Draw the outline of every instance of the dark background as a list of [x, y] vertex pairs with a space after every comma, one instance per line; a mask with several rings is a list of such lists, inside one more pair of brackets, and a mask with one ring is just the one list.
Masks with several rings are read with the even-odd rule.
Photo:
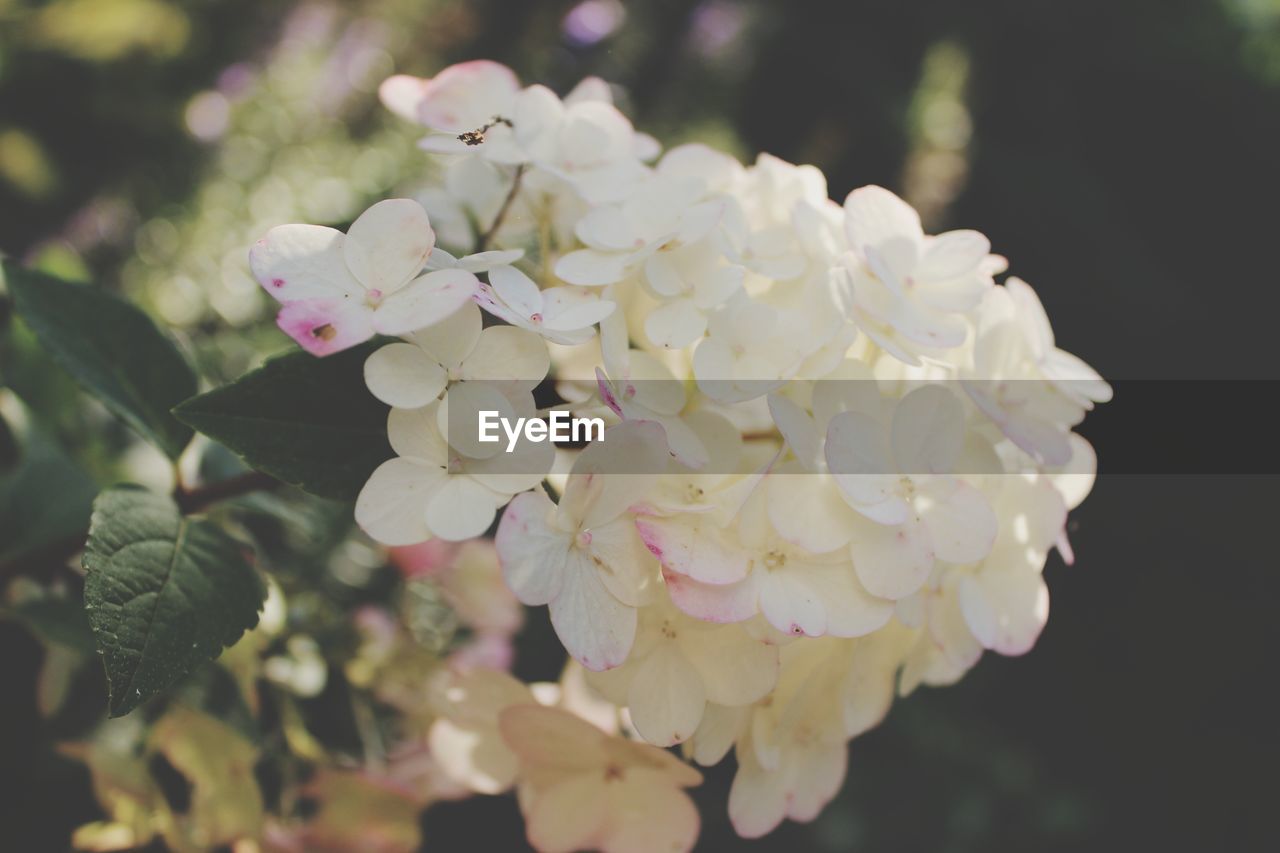
[[[629, 90], [631, 117], [664, 140], [730, 135], [745, 158], [761, 150], [825, 169], [833, 198], [867, 182], [902, 190], [931, 146], [918, 131], [918, 101], [931, 59], [961, 56], [966, 75], [959, 95], [973, 134], [947, 155], [963, 175], [928, 216], [935, 227], [978, 227], [1040, 292], [1061, 344], [1112, 378], [1127, 380], [1276, 379], [1280, 315], [1276, 198], [1280, 183], [1280, 4], [1266, 0], [1039, 0], [627, 3], [625, 24], [592, 45], [573, 39], [562, 24], [572, 2], [437, 2], [395, 56], [396, 70], [428, 74], [452, 60], [492, 57], [563, 92], [585, 73], [597, 73]], [[1188, 475], [1172, 450], [1166, 474], [1106, 474], [1071, 520], [1076, 565], [1050, 559], [1052, 617], [1034, 652], [1016, 660], [989, 655], [955, 688], [921, 691], [896, 707], [883, 727], [853, 742], [845, 790], [814, 824], [786, 824], [761, 842], [738, 841], [724, 816], [731, 761], [712, 771], [697, 796], [704, 822], [700, 849], [939, 851], [1276, 849], [1277, 708], [1268, 682], [1277, 672], [1277, 477]], [[27, 256], [64, 231], [78, 210], [104, 191], [126, 199], [139, 218], [187, 200], [212, 149], [183, 132], [181, 110], [227, 66], [261, 54], [295, 3], [229, 1], [177, 4], [193, 24], [184, 50], [168, 58], [131, 52], [101, 61], [32, 45], [9, 28], [0, 47], [0, 128], [23, 127], [57, 171], [56, 189], [32, 195], [0, 179], [0, 248]], [[86, 773], [49, 755], [50, 734], [31, 704], [39, 647], [18, 628], [0, 623], [0, 747], [5, 793], [0, 799], [0, 849], [62, 850], [70, 828], [96, 816]], [[513, 799], [479, 798], [432, 808], [424, 816], [425, 838], [434, 849], [519, 849], [523, 834]], [[1143, 421], [1154, 443], [1232, 446], [1234, 410], [1208, 420], [1202, 383], [1184, 384], [1187, 421], [1156, 422], [1121, 393], [1102, 416], [1116, 430]], [[559, 662], [537, 613], [518, 669], [526, 676], [553, 677]], [[83, 262], [104, 282], [118, 281], [128, 240], [83, 251]], [[395, 18], [404, 3], [345, 3], [342, 14]], [[1240, 385], [1254, 417], [1278, 387], [1262, 381]], [[1107, 471], [1107, 427], [1090, 430]], [[373, 121], [371, 100], [351, 121]], [[943, 61], [932, 82], [952, 83]]]

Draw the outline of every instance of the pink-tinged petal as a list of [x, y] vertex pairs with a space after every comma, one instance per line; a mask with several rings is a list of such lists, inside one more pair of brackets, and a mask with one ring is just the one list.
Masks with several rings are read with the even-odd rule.
[[933, 568], [935, 556], [928, 530], [920, 520], [910, 516], [904, 524], [895, 527], [861, 522], [849, 545], [858, 579], [869, 593], [878, 597], [896, 600], [912, 594], [922, 586]]
[[528, 319], [506, 304], [498, 295], [492, 286], [487, 282], [481, 281], [473, 299], [480, 308], [491, 315], [513, 325], [528, 325]]
[[970, 230], [958, 230], [945, 233], [927, 240], [926, 247], [916, 271], [919, 280], [938, 281], [954, 279], [974, 273], [990, 251], [990, 241], [979, 232]]
[[922, 512], [937, 558], [951, 563], [964, 564], [978, 561], [990, 553], [998, 531], [998, 520], [986, 497], [978, 489], [959, 481], [950, 481], [939, 488], [931, 485], [926, 492], [934, 501]]
[[608, 591], [594, 567], [585, 561], [570, 561], [558, 595], [548, 604], [551, 622], [562, 644], [572, 657], [589, 670], [600, 671], [616, 667], [625, 661], [634, 641], [637, 627], [637, 609], [623, 603]]
[[863, 259], [867, 258], [866, 249], [871, 246], [897, 274], [910, 273], [915, 265], [924, 235], [918, 213], [907, 203], [886, 189], [873, 185], [857, 189], [850, 193], [844, 204], [846, 234], [852, 247]]
[[546, 520], [556, 507], [542, 491], [519, 494], [508, 504], [498, 528], [495, 539], [506, 584], [523, 604], [534, 606], [546, 604], [559, 594], [568, 558], [569, 539], [566, 535], [549, 527]]
[[355, 520], [363, 530], [376, 540], [387, 545], [412, 545], [429, 539], [432, 534], [426, 523], [426, 506], [442, 483], [444, 474], [441, 470], [409, 459], [390, 459], [376, 469], [358, 496], [355, 507]]
[[345, 236], [335, 229], [307, 224], [290, 224], [274, 227], [251, 248], [249, 256], [251, 270], [262, 287], [276, 300], [283, 303], [300, 300], [315, 299], [341, 300], [363, 298], [363, 289], [347, 268], [344, 257]]
[[388, 199], [375, 204], [359, 216], [349, 229], [344, 245], [344, 257], [351, 272], [371, 293], [378, 292], [386, 297], [406, 284], [422, 270], [435, 244], [435, 235], [430, 225], [426, 211], [418, 202], [410, 199]]
[[494, 118], [510, 112], [519, 89], [519, 81], [513, 71], [504, 65], [488, 60], [476, 60], [453, 65], [444, 69], [428, 82], [425, 94], [418, 106], [418, 120], [429, 127], [442, 131], [455, 134], [477, 129]]
[[349, 348], [369, 339], [375, 332], [372, 321], [372, 313], [364, 304], [342, 299], [310, 299], [285, 303], [277, 314], [277, 325], [307, 351], [316, 356], [326, 356]]
[[426, 93], [431, 80], [405, 75], [393, 75], [382, 82], [378, 89], [379, 98], [383, 105], [399, 117], [418, 123], [419, 119], [418, 113], [420, 104]]
[[645, 545], [667, 570], [678, 573], [698, 582], [716, 585], [732, 584], [745, 579], [754, 561], [749, 552], [730, 541], [729, 534], [712, 524], [680, 517], [638, 516], [635, 521], [636, 528]]
[[450, 269], [431, 272], [416, 279], [390, 295], [373, 311], [373, 326], [380, 334], [404, 335], [430, 326], [447, 319], [473, 299], [478, 289], [478, 281], [474, 274], [461, 270]]
[[758, 611], [758, 590], [755, 578], [749, 577], [736, 583], [718, 585], [698, 582], [682, 574], [664, 569], [663, 574], [665, 585], [673, 603], [686, 614], [705, 621], [717, 623], [733, 623], [742, 622], [755, 616]]
[[512, 266], [499, 266], [489, 271], [488, 278], [493, 291], [509, 308], [526, 318], [541, 313], [543, 306], [543, 296], [536, 283], [529, 276]]

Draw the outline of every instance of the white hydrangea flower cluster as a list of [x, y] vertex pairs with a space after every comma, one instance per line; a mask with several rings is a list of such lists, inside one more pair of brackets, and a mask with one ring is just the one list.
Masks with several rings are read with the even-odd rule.
[[[1049, 614], [1042, 569], [1053, 546], [1070, 559], [1065, 517], [1091, 490], [1096, 457], [1072, 429], [1111, 388], [1082, 361], [1058, 349], [1035, 291], [1017, 278], [994, 282], [1007, 264], [975, 230], [926, 235], [916, 211], [885, 188], [865, 187], [834, 203], [821, 171], [763, 155], [750, 167], [700, 144], [661, 151], [613, 105], [608, 85], [589, 78], [562, 99], [493, 62], [477, 61], [449, 67], [430, 80], [393, 76], [380, 90], [389, 109], [432, 130], [421, 147], [442, 156], [443, 182], [420, 198], [377, 203], [348, 232], [291, 224], [272, 230], [251, 254], [255, 275], [282, 304], [279, 325], [309, 351], [324, 356], [380, 333], [402, 336], [368, 358], [367, 385], [392, 408], [387, 430], [397, 457], [376, 469], [356, 504], [356, 520], [374, 538], [389, 545], [480, 537], [505, 505], [496, 540], [506, 584], [525, 605], [547, 605], [556, 632], [596, 692], [625, 710], [634, 736], [710, 766], [735, 748], [738, 766], [728, 810], [740, 835], [759, 837], [786, 819], [812, 820], [843, 782], [847, 741], [880, 722], [896, 694], [957, 681], [986, 650], [1018, 655], [1031, 649]], [[541, 849], [643, 849], [643, 810], [664, 808], [697, 775], [676, 773], [650, 754], [619, 752], [548, 710], [501, 718], [502, 702], [476, 714], [501, 723], [515, 756], [503, 785], [520, 781], [532, 842]], [[524, 442], [516, 469], [502, 449], [447, 425], [461, 411], [537, 417], [533, 389], [549, 375], [569, 407], [609, 418], [605, 439], [577, 452]], [[625, 811], [628, 831], [574, 824], [584, 801]], [[569, 457], [570, 471], [545, 478], [554, 457]], [[676, 848], [692, 846], [697, 822], [674, 838]], [[474, 252], [460, 258], [434, 246], [437, 233], [446, 244]], [[548, 763], [526, 779], [514, 767]], [[518, 730], [547, 742], [510, 742]]]

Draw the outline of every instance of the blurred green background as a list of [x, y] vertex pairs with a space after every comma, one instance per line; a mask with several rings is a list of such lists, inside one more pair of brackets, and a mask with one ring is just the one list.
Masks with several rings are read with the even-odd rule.
[[[761, 150], [824, 168], [836, 200], [858, 185], [878, 182], [904, 193], [935, 227], [978, 227], [1041, 293], [1062, 345], [1119, 380], [1275, 379], [1280, 280], [1275, 254], [1280, 165], [1280, 0], [849, 0], [845, 2], [444, 0], [0, 0], [0, 250], [62, 274], [118, 287], [173, 327], [211, 380], [231, 379], [268, 352], [286, 348], [245, 265], [246, 247], [271, 225], [291, 220], [344, 224], [374, 199], [421, 188], [433, 167], [413, 146], [418, 134], [377, 105], [376, 84], [394, 71], [427, 76], [455, 60], [490, 57], [562, 92], [590, 73], [622, 86], [624, 111], [667, 144], [705, 140], [751, 160]], [[854, 742], [846, 788], [815, 824], [785, 826], [759, 843], [736, 840], [724, 813], [731, 761], [714, 770], [696, 794], [705, 820], [700, 849], [940, 851], [1280, 849], [1274, 822], [1277, 707], [1266, 682], [1276, 671], [1276, 478], [1105, 476], [1072, 522], [1077, 565], [1049, 564], [1054, 613], [1038, 648], [1024, 659], [986, 659], [956, 688], [922, 691], [894, 709], [886, 726]], [[0, 769], [0, 850], [64, 850], [71, 828], [97, 816], [87, 774], [49, 748], [62, 731], [39, 716], [33, 695], [41, 649], [20, 627], [0, 622]], [[423, 835], [434, 850], [520, 849], [523, 830], [512, 798], [480, 798], [427, 810]], [[110, 480], [109, 457], [128, 440], [103, 420], [46, 405], [43, 416], [85, 469]], [[561, 660], [540, 612], [534, 615], [516, 670], [525, 677], [554, 677]], [[30, 394], [73, 394], [51, 377], [28, 377]], [[1107, 467], [1106, 422], [1091, 434]], [[1121, 398], [1095, 417], [1124, 420]]]

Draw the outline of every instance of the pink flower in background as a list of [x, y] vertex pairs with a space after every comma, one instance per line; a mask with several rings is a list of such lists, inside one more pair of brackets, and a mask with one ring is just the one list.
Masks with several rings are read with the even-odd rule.
[[496, 549], [491, 540], [475, 539], [459, 543], [435, 539], [418, 544], [390, 549], [391, 562], [408, 578], [429, 578], [436, 582], [443, 597], [459, 618], [473, 633], [473, 637], [450, 656], [450, 663], [460, 670], [485, 669], [509, 670], [515, 656], [511, 640], [523, 625], [523, 609], [503, 580]]

